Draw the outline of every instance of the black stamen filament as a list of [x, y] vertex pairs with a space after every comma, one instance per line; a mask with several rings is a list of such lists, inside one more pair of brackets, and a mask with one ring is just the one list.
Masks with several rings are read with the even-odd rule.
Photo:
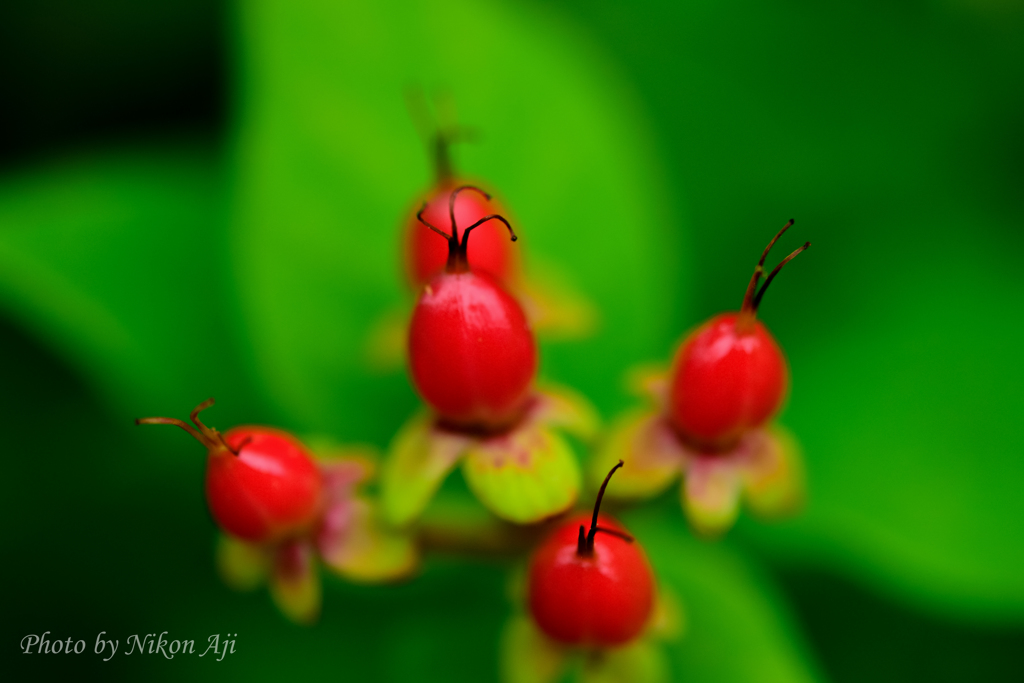
[[771, 272], [765, 280], [758, 292], [757, 287], [764, 274], [764, 263], [775, 242], [795, 223], [794, 219], [790, 219], [772, 239], [764, 250], [756, 267], [746, 290], [741, 308], [741, 319], [751, 323], [755, 317], [761, 301], [769, 285], [783, 267], [794, 258], [811, 246], [809, 241], [783, 259]]
[[417, 219], [424, 225], [443, 237], [448, 241], [449, 251], [446, 271], [450, 273], [466, 272], [469, 268], [467, 254], [469, 236], [471, 231], [477, 227], [491, 220], [499, 220], [506, 226], [514, 243], [518, 238], [508, 221], [502, 216], [498, 214], [489, 215], [477, 221], [463, 230], [461, 244], [458, 235], [458, 230], [455, 217], [455, 204], [457, 196], [462, 190], [471, 190], [477, 192], [489, 201], [492, 197], [480, 188], [470, 185], [464, 185], [454, 189], [451, 193], [449, 199], [449, 214], [451, 229], [450, 234], [431, 224], [424, 219], [422, 214], [428, 206], [425, 202], [417, 214]]
[[623, 532], [598, 526], [598, 516], [601, 503], [607, 486], [614, 472], [625, 464], [620, 460], [609, 472], [599, 490], [594, 507], [591, 525], [589, 531], [585, 530], [585, 525], [580, 525], [579, 532], [577, 554], [583, 556], [593, 555], [595, 535], [599, 532], [610, 534], [631, 543], [634, 539], [630, 535]]
[[249, 441], [251, 437], [235, 448], [231, 448], [216, 429], [211, 428], [202, 423], [198, 416], [200, 412], [214, 405], [214, 398], [211, 397], [197, 406], [190, 414], [190, 420], [196, 425], [194, 427], [179, 419], [175, 418], [160, 417], [138, 418], [134, 421], [136, 425], [149, 424], [168, 424], [180, 427], [209, 449], [218, 449], [223, 448], [237, 456], [242, 447]]

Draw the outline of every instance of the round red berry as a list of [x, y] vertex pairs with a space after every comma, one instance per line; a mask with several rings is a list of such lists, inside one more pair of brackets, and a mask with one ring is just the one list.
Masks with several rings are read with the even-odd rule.
[[[444, 271], [448, 256], [448, 247], [428, 232], [414, 214], [408, 221], [405, 243], [405, 261], [408, 278], [414, 286], [421, 286], [437, 274]], [[473, 233], [473, 251], [472, 268], [474, 272], [483, 272], [506, 284], [514, 277], [518, 267], [517, 255], [498, 225], [483, 227]], [[449, 201], [452, 193], [460, 184], [453, 181], [443, 181], [426, 198], [421, 218], [451, 234], [452, 228], [451, 219], [449, 215]], [[488, 214], [503, 213], [498, 204], [488, 202], [486, 197], [472, 193], [460, 194], [455, 205], [454, 215], [457, 226], [470, 226]], [[462, 239], [462, 228], [457, 228], [457, 237]]]
[[306, 531], [316, 520], [321, 508], [323, 485], [319, 468], [299, 441], [286, 432], [268, 427], [246, 426], [232, 429], [222, 435], [216, 430], [205, 426], [198, 418], [198, 413], [213, 403], [212, 398], [196, 408], [190, 416], [195, 427], [174, 418], [144, 418], [137, 420], [137, 424], [171, 424], [185, 429], [208, 448], [205, 489], [208, 505], [215, 521], [226, 533], [251, 542], [273, 541]]
[[[498, 429], [515, 421], [529, 399], [537, 364], [536, 343], [524, 313], [518, 302], [487, 274], [470, 270], [467, 255], [468, 242], [472, 232], [475, 259], [476, 228], [493, 219], [502, 221], [512, 231], [503, 217], [493, 214], [479, 218], [462, 232], [446, 233], [426, 220], [424, 209], [417, 215], [423, 224], [448, 239], [448, 255], [444, 271], [436, 275], [425, 285], [414, 310], [409, 330], [409, 363], [413, 382], [423, 398], [444, 421], [466, 428]], [[471, 189], [485, 196], [480, 190], [468, 186], [454, 189], [449, 204], [451, 224], [459, 223], [454, 214], [455, 199], [462, 190]]]
[[[531, 560], [528, 577], [528, 598], [530, 611], [539, 628], [552, 639], [570, 645], [589, 647], [611, 647], [627, 643], [639, 635], [650, 617], [654, 596], [653, 573], [642, 550], [616, 521], [598, 514], [601, 498], [612, 473], [622, 465], [621, 461], [609, 474], [601, 488], [592, 518], [580, 516], [559, 527], [536, 551]], [[588, 520], [591, 528], [585, 531]]]
[[783, 352], [767, 329], [756, 317], [760, 302], [768, 286], [784, 265], [810, 246], [809, 242], [789, 255], [769, 274], [759, 292], [755, 290], [763, 274], [763, 263], [775, 241], [793, 224], [791, 220], [770, 242], [756, 267], [739, 312], [720, 314], [707, 321], [684, 339], [675, 357], [669, 388], [669, 418], [680, 436], [693, 446], [710, 452], [728, 449], [736, 443], [746, 431], [761, 426], [775, 414], [781, 406], [788, 388], [788, 368]]
[[445, 420], [464, 426], [499, 427], [514, 420], [528, 398], [537, 364], [537, 353], [534, 338], [522, 310], [516, 301], [488, 276], [467, 272], [438, 275], [425, 287], [413, 313], [409, 339], [410, 368], [413, 380], [422, 397]]
[[781, 404], [788, 386], [788, 369], [782, 351], [762, 323], [755, 321], [749, 331], [737, 329], [737, 313], [726, 313], [714, 317], [688, 336], [680, 347], [675, 360], [670, 397], [670, 414], [675, 428], [694, 444], [710, 450], [727, 447], [738, 440], [746, 430], [760, 426], [773, 415]]

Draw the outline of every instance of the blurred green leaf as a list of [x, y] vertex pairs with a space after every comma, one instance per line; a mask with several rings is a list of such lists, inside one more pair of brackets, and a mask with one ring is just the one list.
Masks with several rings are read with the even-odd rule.
[[665, 286], [681, 253], [668, 214], [655, 155], [631, 96], [600, 54], [550, 13], [484, 2], [340, 4], [310, 1], [242, 4], [243, 67], [236, 163], [238, 170], [235, 250], [248, 328], [267, 393], [294, 419], [308, 426], [383, 443], [406, 417], [416, 402], [404, 377], [374, 377], [363, 363], [363, 343], [374, 319], [403, 298], [398, 228], [431, 178], [428, 161], [404, 102], [403, 91], [415, 85], [451, 91], [462, 122], [482, 132], [480, 143], [459, 149], [459, 167], [495, 189], [511, 212], [525, 257], [554, 255], [584, 293], [598, 304], [604, 328], [588, 342], [544, 348], [545, 372], [585, 392], [604, 407], [621, 399], [615, 389], [622, 368], [654, 351], [674, 320], [673, 288]]
[[679, 512], [675, 496], [667, 495], [655, 503], [622, 514], [628, 529], [644, 547], [659, 579], [671, 587], [681, 602], [686, 626], [682, 637], [676, 642], [666, 644], [673, 662], [674, 680], [713, 683], [805, 682], [822, 680], [773, 585], [754, 563], [727, 542], [708, 543], [697, 539], [687, 530]]
[[898, 260], [898, 267], [874, 270], [856, 309], [843, 311], [842, 334], [821, 335], [812, 349], [801, 343], [793, 352], [794, 397], [786, 419], [806, 447], [809, 503], [805, 514], [778, 528], [747, 528], [771, 550], [858, 571], [889, 589], [942, 608], [976, 616], [1024, 620], [1024, 471], [1018, 423], [1023, 407], [1024, 365], [1019, 358], [1024, 319], [1018, 313], [1024, 293], [1015, 256], [994, 254], [993, 245], [955, 243], [961, 221], [936, 216], [928, 223], [939, 243], [915, 247], [918, 259]]
[[51, 164], [0, 183], [0, 304], [66, 357], [78, 364], [117, 406], [136, 412], [185, 412], [213, 392], [226, 401], [233, 416], [253, 407], [230, 331], [228, 272], [223, 243], [223, 184], [220, 163], [210, 152], [180, 144], [176, 150], [138, 150]]
[[[744, 525], [766, 548], [796, 563], [819, 563], [899, 596], [962, 616], [1024, 618], [1024, 452], [1014, 427], [1024, 407], [1024, 359], [1020, 354], [1020, 265], [1005, 256], [1023, 251], [1024, 127], [1024, 16], [1019, 3], [972, 2], [886, 3], [882, 2], [782, 3], [735, 0], [713, 3], [643, 2], [629, 6], [609, 0], [559, 2], [606, 43], [638, 86], [671, 162], [673, 189], [690, 197], [693, 225], [695, 315], [686, 325], [738, 306], [751, 269], [769, 236], [791, 215], [798, 222], [777, 248], [785, 253], [807, 238], [815, 245], [774, 282], [760, 314], [788, 354], [793, 372], [792, 401], [783, 419], [803, 445], [807, 461], [809, 504], [804, 517], [784, 526]], [[669, 359], [668, 345], [651, 360]]]

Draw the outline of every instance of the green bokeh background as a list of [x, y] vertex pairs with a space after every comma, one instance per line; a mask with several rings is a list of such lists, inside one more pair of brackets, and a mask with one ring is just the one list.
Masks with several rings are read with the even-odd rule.
[[[459, 166], [498, 188], [517, 218], [527, 259], [555, 264], [601, 308], [602, 326], [589, 341], [544, 344], [543, 374], [587, 392], [607, 418], [628, 405], [620, 375], [637, 362], [665, 360], [686, 328], [737, 304], [763, 243], [789, 216], [798, 219], [783, 249], [810, 239], [815, 246], [775, 282], [761, 314], [790, 356], [794, 390], [782, 418], [805, 448], [810, 499], [802, 516], [773, 526], [745, 518], [727, 540], [709, 545], [691, 538], [673, 495], [623, 514], [687, 609], [687, 637], [666, 650], [675, 681], [1015, 681], [1024, 673], [1024, 463], [1017, 422], [1024, 407], [1024, 278], [1024, 5], [1014, 0], [638, 2], [391, 2], [337, 7], [330, 2], [145, 3], [14, 0], [0, 8], [0, 89], [4, 94], [0, 145], [0, 423], [3, 427], [3, 666], [21, 680], [96, 675], [108, 680], [189, 679], [494, 680], [501, 627], [510, 613], [505, 562], [431, 557], [419, 578], [398, 587], [360, 588], [328, 580], [322, 623], [308, 630], [286, 623], [263, 592], [237, 595], [221, 585], [211, 566], [215, 531], [202, 503], [202, 453], [181, 434], [135, 431], [130, 419], [141, 414], [179, 414], [212, 393], [215, 425], [262, 422], [383, 446], [417, 403], [404, 375], [368, 372], [358, 352], [374, 317], [406, 300], [397, 273], [398, 222], [431, 173], [401, 96], [408, 84], [451, 91], [463, 121], [482, 130], [480, 142], [457, 149]], [[115, 638], [162, 631], [187, 639], [237, 631], [239, 652], [225, 660], [120, 656], [105, 664], [91, 649], [100, 630]], [[85, 656], [24, 656], [16, 646], [24, 634], [45, 632], [88, 642]]]

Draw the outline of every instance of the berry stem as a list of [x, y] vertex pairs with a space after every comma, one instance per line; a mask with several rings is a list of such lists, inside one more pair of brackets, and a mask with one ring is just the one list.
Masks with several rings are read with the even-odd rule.
[[138, 418], [134, 421], [136, 425], [151, 424], [168, 424], [180, 427], [206, 446], [212, 447], [206, 437], [189, 424], [177, 418], [159, 417], [149, 417], [147, 418]]
[[598, 517], [601, 503], [607, 486], [614, 472], [625, 464], [620, 459], [617, 464], [609, 471], [600, 488], [596, 498], [590, 529], [585, 532], [585, 526], [580, 524], [577, 553], [582, 556], [588, 556], [593, 554], [594, 540], [599, 531], [615, 536], [629, 542], [633, 542], [633, 537], [618, 530], [603, 528], [598, 526]]
[[[406, 89], [405, 94], [407, 108], [419, 135], [424, 144], [428, 147], [431, 158], [433, 162], [436, 181], [439, 185], [450, 182], [454, 176], [450, 150], [451, 144], [460, 138], [460, 130], [457, 126], [435, 123], [426, 95], [421, 87], [413, 86]], [[442, 103], [437, 102], [439, 110]]]
[[225, 449], [237, 456], [244, 443], [240, 445], [238, 449], [231, 448], [224, 440], [221, 434], [215, 429], [208, 427], [202, 423], [198, 416], [199, 413], [214, 404], [214, 398], [211, 397], [197, 406], [190, 414], [190, 420], [194, 423], [195, 427], [177, 418], [159, 417], [138, 418], [134, 421], [136, 425], [151, 424], [168, 424], [182, 428], [210, 450]]

